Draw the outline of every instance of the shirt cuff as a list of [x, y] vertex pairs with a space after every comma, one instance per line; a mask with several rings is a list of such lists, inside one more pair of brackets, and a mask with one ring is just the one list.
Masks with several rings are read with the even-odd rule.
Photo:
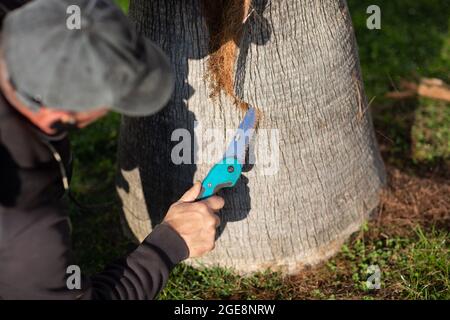
[[157, 248], [160, 253], [164, 254], [173, 266], [186, 259], [189, 257], [189, 250], [186, 243], [182, 237], [171, 227], [167, 223], [158, 224], [144, 241], [146, 243], [152, 246]]

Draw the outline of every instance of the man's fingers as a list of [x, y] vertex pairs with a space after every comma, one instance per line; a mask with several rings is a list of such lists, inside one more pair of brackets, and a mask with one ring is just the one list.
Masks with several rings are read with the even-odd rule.
[[203, 202], [211, 209], [214, 211], [218, 211], [218, 210], [222, 209], [225, 203], [223, 198], [218, 196], [212, 196], [202, 201]]
[[184, 202], [191, 202], [195, 200], [197, 198], [201, 191], [201, 182], [196, 182], [189, 190], [185, 192], [185, 194], [181, 197], [179, 201]]

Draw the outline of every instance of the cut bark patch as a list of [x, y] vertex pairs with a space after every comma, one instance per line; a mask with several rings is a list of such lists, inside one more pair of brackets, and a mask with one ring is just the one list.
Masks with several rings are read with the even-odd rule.
[[203, 0], [203, 12], [208, 28], [210, 36], [209, 43], [210, 55], [207, 62], [207, 71], [206, 78], [210, 85], [211, 93], [210, 98], [216, 98], [223, 92], [228, 96], [232, 98], [234, 104], [239, 108], [244, 111], [248, 109], [248, 104], [236, 96], [234, 88], [234, 68], [245, 19], [248, 15], [250, 4], [250, 0], [219, 0], [213, 1]]

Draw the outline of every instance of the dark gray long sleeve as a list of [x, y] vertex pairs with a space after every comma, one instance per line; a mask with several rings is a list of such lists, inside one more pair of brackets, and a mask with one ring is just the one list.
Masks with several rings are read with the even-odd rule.
[[167, 282], [170, 270], [179, 262], [188, 257], [188, 250], [184, 241], [172, 228], [167, 225], [163, 224], [156, 227], [153, 231], [135, 251], [123, 259], [111, 265], [103, 272], [91, 278], [92, 283], [90, 297], [93, 299], [152, 299], [163, 289]]
[[82, 290], [69, 290], [66, 284], [67, 278], [70, 274], [66, 274], [67, 267], [73, 263], [71, 256], [69, 223], [61, 205], [55, 204], [28, 211], [10, 210], [0, 209], [1, 229], [2, 234], [0, 244], [0, 298], [7, 299], [153, 299], [164, 287], [167, 282], [170, 271], [178, 262], [187, 257], [187, 249], [183, 239], [170, 227], [164, 224], [157, 226], [154, 230], [133, 252], [111, 264], [103, 271], [89, 278], [84, 275], [81, 282]]

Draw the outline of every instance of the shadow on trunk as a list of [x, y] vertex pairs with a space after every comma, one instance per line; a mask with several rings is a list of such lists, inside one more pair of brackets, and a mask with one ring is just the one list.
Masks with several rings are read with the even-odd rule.
[[[140, 118], [123, 118], [119, 144], [123, 147], [119, 157], [120, 168], [117, 180], [117, 188], [126, 193], [130, 192], [129, 177], [124, 176], [129, 172], [138, 171], [142, 193], [146, 207], [128, 210], [136, 220], [143, 224], [139, 229], [144, 228], [149, 219], [152, 228], [162, 221], [170, 205], [179, 199], [184, 192], [192, 186], [197, 168], [194, 159], [197, 159], [195, 140], [196, 115], [190, 110], [188, 103], [195, 91], [187, 78], [190, 70], [187, 61], [194, 60], [208, 59], [204, 77], [212, 91], [211, 96], [217, 97], [221, 91], [232, 98], [238, 99], [235, 93], [242, 94], [247, 53], [251, 44], [264, 45], [270, 39], [271, 29], [268, 21], [261, 16], [267, 5], [267, 0], [253, 2], [251, 14], [247, 18], [249, 1], [224, 0], [214, 4], [204, 1], [198, 7], [192, 6], [193, 11], [185, 14], [204, 18], [204, 26], [209, 32], [209, 39], [204, 38], [195, 51], [190, 48], [174, 53], [176, 46], [169, 43], [161, 44], [156, 33], [149, 33], [148, 28], [139, 31], [161, 46], [176, 66], [176, 86], [173, 98], [163, 110], [156, 115]], [[219, 214], [221, 221], [217, 237], [221, 235], [229, 221], [240, 221], [247, 217], [251, 208], [251, 202], [247, 178], [242, 176], [234, 188], [220, 191], [219, 195], [225, 198], [225, 206]], [[191, 137], [190, 145], [194, 146], [190, 151], [189, 157], [193, 164], [174, 164], [170, 154], [179, 141], [171, 141], [172, 133], [177, 129], [186, 129]], [[143, 5], [131, 3], [131, 14], [140, 12], [137, 6]], [[144, 156], [135, 156], [136, 149], [147, 149]], [[134, 137], [136, 130], [146, 132], [145, 137]], [[246, 166], [243, 171], [249, 171], [252, 167]], [[128, 204], [121, 203], [125, 208], [130, 209]], [[265, 32], [252, 33], [253, 29]], [[146, 139], [154, 139], [159, 142], [151, 142]], [[145, 11], [155, 9], [147, 6]], [[235, 75], [235, 63], [237, 63], [237, 71]], [[245, 20], [245, 25], [239, 22]], [[170, 34], [174, 30], [167, 30]], [[180, 65], [179, 61], [186, 61]], [[211, 126], [205, 122], [204, 126]], [[162, 174], [169, 172], [169, 176]], [[211, 103], [211, 109], [215, 107]]]

